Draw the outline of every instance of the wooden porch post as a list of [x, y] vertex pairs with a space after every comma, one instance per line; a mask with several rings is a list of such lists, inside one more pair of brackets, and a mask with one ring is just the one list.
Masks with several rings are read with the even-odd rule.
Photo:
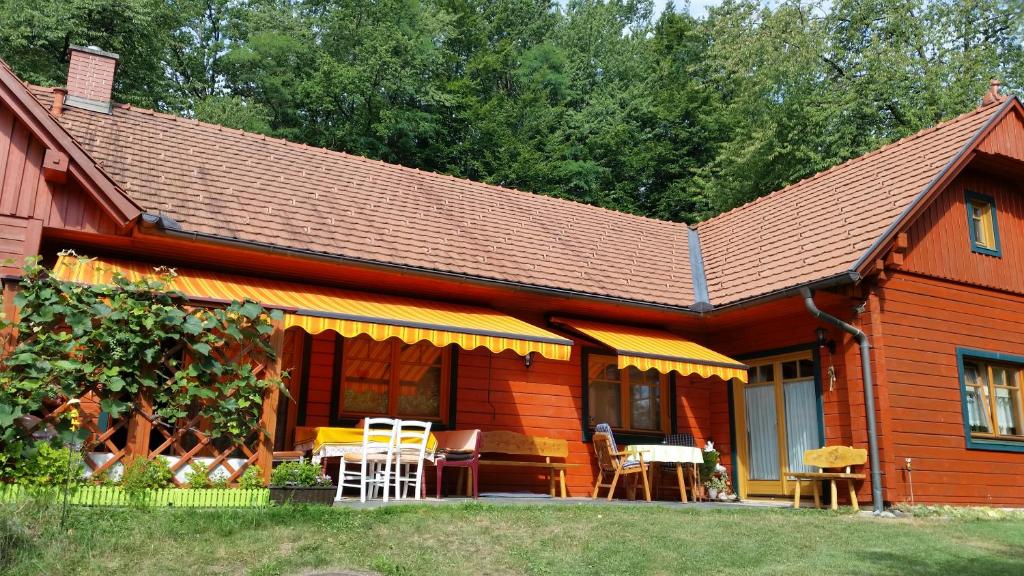
[[[263, 431], [260, 437], [260, 442], [257, 457], [257, 463], [261, 468], [265, 482], [269, 482], [273, 461], [273, 457], [280, 392], [278, 386], [271, 386], [265, 393], [262, 408], [260, 426]], [[266, 379], [280, 378], [284, 354], [285, 332], [282, 321], [275, 320], [270, 343], [275, 355], [274, 362], [266, 367]]]
[[150, 419], [152, 415], [152, 401], [148, 392], [142, 391], [136, 398], [136, 406], [129, 419], [127, 431], [127, 442], [125, 448], [126, 461], [130, 462], [136, 458], [140, 457], [147, 459], [149, 455], [150, 439], [152, 428], [152, 423]]

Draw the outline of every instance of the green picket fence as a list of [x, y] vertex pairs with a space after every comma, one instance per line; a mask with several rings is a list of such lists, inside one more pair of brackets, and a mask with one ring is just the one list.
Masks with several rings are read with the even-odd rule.
[[[155, 507], [210, 508], [229, 508], [260, 507], [269, 506], [269, 490], [265, 488], [261, 489], [200, 489], [192, 490], [175, 488], [148, 490], [133, 494], [129, 494], [119, 487], [86, 485], [70, 488], [68, 499], [69, 504], [84, 506], [132, 506]], [[58, 499], [63, 498], [63, 490], [58, 487], [40, 487], [11, 484], [0, 484], [0, 503], [8, 503], [32, 496]]]

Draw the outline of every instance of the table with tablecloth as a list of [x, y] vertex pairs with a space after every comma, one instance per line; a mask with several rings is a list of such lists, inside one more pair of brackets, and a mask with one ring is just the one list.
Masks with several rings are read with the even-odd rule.
[[[688, 471], [695, 488], [695, 494], [699, 493], [699, 475], [698, 466], [704, 464], [704, 456], [702, 450], [696, 447], [661, 444], [637, 444], [628, 446], [626, 451], [634, 455], [641, 454], [645, 464], [656, 463], [662, 463], [675, 464], [681, 502], [687, 502], [684, 477], [684, 465], [690, 464]], [[626, 462], [638, 460], [637, 456], [629, 456]], [[655, 467], [651, 467], [652, 474]]]
[[[342, 457], [349, 453], [358, 453], [362, 451], [364, 428], [328, 427], [297, 427], [295, 433], [295, 441], [294, 450], [304, 452], [310, 452], [313, 463], [321, 463], [325, 458]], [[428, 438], [425, 457], [429, 461], [433, 462], [437, 446], [437, 438], [431, 433]], [[416, 439], [406, 438], [402, 444], [415, 444]]]

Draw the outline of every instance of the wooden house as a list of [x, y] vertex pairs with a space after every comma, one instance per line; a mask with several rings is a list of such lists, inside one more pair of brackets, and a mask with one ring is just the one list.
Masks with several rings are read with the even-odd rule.
[[[12, 315], [21, 259], [36, 253], [51, 261], [67, 248], [127, 272], [143, 273], [154, 265], [175, 266], [192, 295], [213, 298], [252, 297], [286, 312], [279, 339], [295, 402], [268, 398], [264, 417], [272, 437], [247, 449], [243, 462], [268, 462], [270, 449], [290, 449], [297, 427], [351, 423], [371, 413], [428, 418], [439, 427], [508, 430], [569, 441], [569, 493], [588, 496], [596, 470], [589, 440], [595, 423], [608, 422], [622, 438], [659, 441], [670, 432], [691, 432], [699, 444], [714, 440], [744, 497], [785, 496], [794, 490], [786, 471], [801, 469], [801, 452], [824, 445], [870, 446], [873, 460], [859, 495], [883, 500], [1024, 506], [1024, 435], [1021, 390], [1024, 373], [1024, 108], [1016, 98], [990, 93], [979, 108], [693, 226], [655, 220], [301, 145], [110, 102], [117, 55], [75, 47], [67, 89], [28, 86], [0, 65], [0, 255], [15, 262], [3, 268], [5, 311]], [[510, 473], [484, 475], [484, 487], [546, 491], [543, 478], [529, 471]], [[156, 455], [161, 437], [148, 440], [110, 448], [113, 458]], [[78, 280], [96, 279], [87, 269]]]

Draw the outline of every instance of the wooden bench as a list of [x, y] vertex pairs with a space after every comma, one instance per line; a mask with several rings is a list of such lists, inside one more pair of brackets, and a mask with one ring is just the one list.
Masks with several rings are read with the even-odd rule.
[[[851, 473], [851, 466], [857, 466], [864, 465], [867, 460], [867, 450], [843, 446], [832, 446], [803, 452], [803, 461], [805, 465], [818, 467], [821, 471], [817, 472], [789, 472], [788, 476], [797, 480], [794, 495], [794, 508], [800, 508], [801, 487], [799, 480], [810, 480], [813, 484], [815, 506], [821, 508], [820, 480], [830, 480], [831, 509], [836, 510], [838, 506], [837, 501], [837, 480], [846, 481], [848, 487], [850, 500], [854, 511], [860, 510], [853, 481], [865, 479], [864, 473]], [[843, 469], [845, 471], [825, 471]]]
[[[484, 431], [482, 441], [480, 466], [534, 467], [547, 470], [549, 483], [549, 492], [552, 497], [556, 496], [556, 488], [555, 473], [557, 472], [560, 489], [559, 493], [562, 498], [566, 497], [565, 469], [579, 464], [569, 464], [564, 461], [568, 455], [568, 444], [566, 440], [531, 436], [508, 431]], [[535, 460], [519, 459], [497, 459], [489, 457], [494, 455], [511, 456], [530, 456]], [[561, 458], [561, 462], [552, 460]]]

